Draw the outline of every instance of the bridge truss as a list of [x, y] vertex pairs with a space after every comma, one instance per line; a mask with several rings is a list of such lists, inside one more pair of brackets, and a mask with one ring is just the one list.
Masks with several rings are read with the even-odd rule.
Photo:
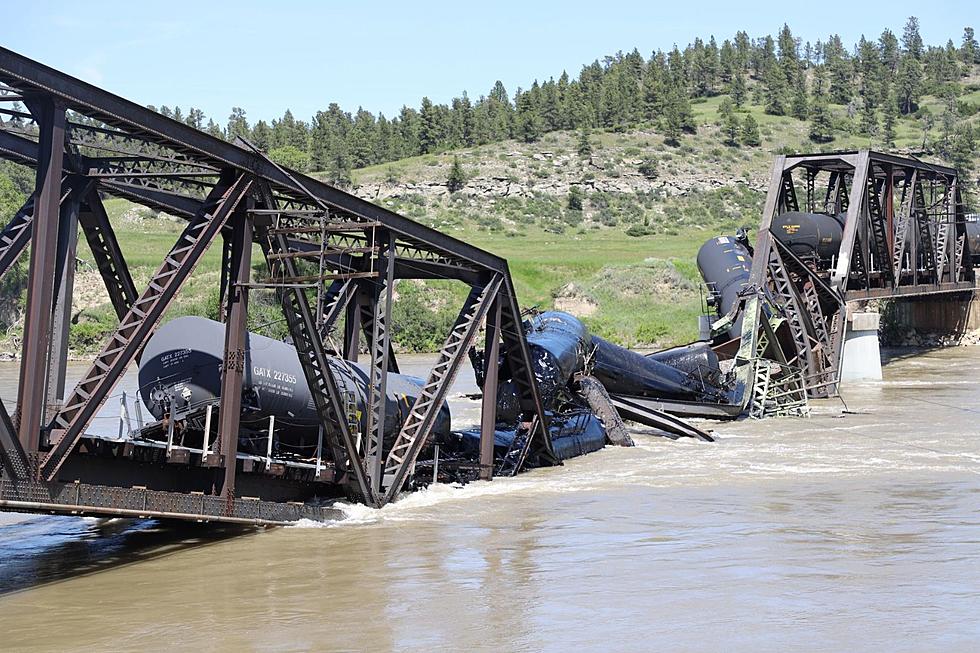
[[[761, 414], [802, 406], [806, 398], [835, 395], [840, 375], [848, 302], [974, 291], [975, 281], [965, 224], [964, 208], [955, 170], [910, 158], [864, 150], [851, 152], [776, 157], [754, 253], [749, 286], [743, 307], [754, 328], [744, 328], [738, 357], [751, 413]], [[829, 266], [815, 259], [805, 259], [774, 236], [771, 230], [775, 217], [793, 210], [844, 217], [841, 244]], [[781, 384], [766, 406], [763, 396], [773, 368]]]
[[[518, 387], [526, 458], [555, 464], [544, 411], [533, 374], [514, 287], [505, 260], [314, 179], [277, 165], [248, 143], [223, 141], [0, 47], [0, 156], [36, 170], [36, 191], [0, 232], [0, 279], [30, 249], [26, 314], [16, 410], [0, 406], [0, 506], [73, 506], [76, 511], [128, 514], [121, 511], [270, 523], [308, 514], [310, 510], [285, 507], [334, 485], [367, 504], [381, 506], [401, 491], [432, 431], [433, 420], [483, 323], [487, 323], [487, 344], [501, 355], [487, 358], [487, 379], [506, 372]], [[93, 419], [139, 354], [209, 247], [220, 240], [222, 250], [220, 298], [226, 333], [216, 452], [198, 457], [141, 450], [126, 443], [93, 442], [86, 436]], [[254, 469], [237, 458], [237, 449], [249, 292], [257, 288], [275, 290], [311, 390], [325, 437], [326, 464], [313, 470]], [[386, 374], [398, 369], [391, 341], [394, 283], [400, 279], [448, 279], [465, 284], [470, 291], [407, 420], [388, 451], [383, 442]], [[65, 392], [65, 369], [78, 230], [87, 241], [120, 323], [73, 391]], [[184, 228], [144, 289], [137, 288], [101, 198], [120, 197], [187, 220]], [[340, 359], [356, 359], [362, 335], [370, 352], [370, 412], [365, 433], [359, 433], [330, 369]], [[492, 392], [483, 405], [482, 434], [492, 442], [496, 404]], [[267, 277], [251, 279], [252, 244], [258, 245], [267, 263]], [[330, 344], [342, 319], [344, 326], [338, 353]], [[483, 477], [491, 475], [492, 458], [481, 461]]]

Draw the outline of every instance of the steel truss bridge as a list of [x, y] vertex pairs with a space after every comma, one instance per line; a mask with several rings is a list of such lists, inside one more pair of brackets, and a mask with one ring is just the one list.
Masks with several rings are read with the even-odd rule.
[[[228, 143], [5, 49], [0, 49], [0, 156], [37, 170], [35, 193], [0, 232], [0, 279], [29, 247], [31, 252], [17, 405], [12, 413], [0, 403], [0, 507], [96, 514], [163, 516], [274, 524], [302, 517], [322, 518], [329, 512], [298, 503], [327, 489], [378, 507], [394, 499], [410, 476], [452, 382], [485, 321], [486, 379], [492, 389], [503, 372], [517, 386], [523, 433], [504, 473], [516, 473], [528, 461], [557, 464], [530, 360], [514, 286], [505, 260], [299, 173], [282, 168], [246, 142]], [[226, 337], [215, 450], [193, 453], [88, 438], [90, 423], [134, 362], [208, 248], [219, 241], [222, 253], [220, 296]], [[287, 468], [244, 461], [237, 452], [249, 292], [257, 288], [275, 290], [326, 435], [324, 465]], [[387, 372], [399, 369], [391, 344], [393, 287], [397, 279], [451, 279], [471, 289], [420, 394], [393, 445], [383, 450]], [[64, 388], [78, 230], [86, 237], [119, 323], [75, 388]], [[187, 220], [184, 228], [144, 289], [136, 287], [103, 204], [103, 196], [120, 197]], [[356, 359], [362, 336], [370, 353], [369, 417], [362, 434], [329, 368], [340, 358]], [[481, 477], [492, 476], [496, 393], [488, 392], [483, 399]], [[251, 279], [253, 242], [259, 246], [269, 269], [266, 278]], [[336, 348], [330, 336], [343, 318], [344, 328]]]
[[[976, 287], [961, 192], [955, 170], [915, 159], [864, 150], [851, 152], [776, 157], [754, 251], [750, 280], [741, 308], [746, 315], [737, 357], [746, 389], [745, 401], [751, 415], [798, 414], [806, 411], [806, 398], [834, 396], [840, 377], [848, 302], [943, 294], [947, 298], [971, 296]], [[840, 247], [829, 266], [803, 259], [771, 232], [774, 218], [791, 210], [845, 216]]]

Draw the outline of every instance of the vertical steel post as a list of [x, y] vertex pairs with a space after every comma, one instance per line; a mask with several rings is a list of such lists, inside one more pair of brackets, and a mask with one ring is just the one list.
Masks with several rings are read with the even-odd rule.
[[[843, 296], [846, 292], [856, 240], [858, 240], [859, 227], [863, 225], [862, 218], [866, 203], [865, 199], [867, 182], [869, 170], [869, 150], [863, 150], [858, 153], [854, 162], [854, 171], [850, 195], [851, 199], [848, 206], [837, 265], [831, 276], [832, 286]], [[868, 262], [865, 258], [865, 271], [868, 266]]]
[[66, 122], [65, 107], [47, 99], [30, 103], [39, 127], [39, 145], [31, 251], [18, 396], [19, 416], [19, 438], [28, 456], [34, 456], [39, 448], [47, 378], [45, 372], [50, 339], [51, 311], [54, 290]]
[[379, 254], [380, 261], [379, 269], [384, 273], [382, 285], [376, 286], [371, 297], [372, 310], [371, 361], [371, 384], [368, 390], [368, 416], [366, 428], [367, 442], [365, 458], [369, 480], [373, 491], [376, 495], [380, 494], [383, 469], [384, 445], [384, 437], [387, 403], [387, 380], [389, 373], [390, 353], [390, 320], [393, 301], [393, 293], [395, 257], [395, 236], [390, 232], [382, 232], [383, 243], [383, 253]]
[[221, 493], [227, 499], [227, 510], [231, 512], [235, 495], [235, 486], [243, 375], [246, 363], [248, 292], [247, 285], [249, 281], [253, 233], [252, 224], [248, 210], [253, 203], [250, 197], [233, 215], [232, 247], [227, 295], [228, 304], [226, 321], [224, 362], [220, 400], [218, 436], [224, 461], [225, 475]]
[[353, 296], [347, 305], [346, 310], [344, 329], [343, 356], [346, 360], [353, 362], [357, 362], [359, 350], [359, 340], [361, 328], [361, 308], [364, 303], [364, 293], [361, 284], [358, 283]]
[[486, 322], [486, 338], [484, 352], [484, 373], [483, 394], [481, 410], [480, 458], [479, 479], [484, 480], [493, 480], [494, 450], [499, 363], [501, 307], [499, 299], [495, 299], [488, 314]]
[[59, 224], [55, 281], [57, 285], [57, 294], [55, 298], [52, 313], [51, 338], [47, 369], [46, 410], [60, 409], [64, 396], [72, 302], [74, 288], [75, 266], [78, 236], [78, 223], [83, 189], [79, 188], [79, 182], [74, 181], [67, 184], [67, 190], [70, 194], [61, 206]]

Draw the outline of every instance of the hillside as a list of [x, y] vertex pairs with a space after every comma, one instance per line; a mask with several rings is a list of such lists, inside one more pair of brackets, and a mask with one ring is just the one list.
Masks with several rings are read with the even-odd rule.
[[[663, 133], [650, 127], [620, 133], [605, 131], [589, 134], [591, 154], [578, 154], [583, 139], [578, 132], [554, 132], [535, 143], [512, 141], [414, 158], [354, 171], [354, 193], [509, 258], [523, 307], [560, 308], [582, 317], [595, 332], [629, 346], [662, 347], [694, 339], [701, 305], [700, 279], [693, 261], [698, 247], [708, 237], [757, 224], [774, 152], [812, 150], [805, 122], [788, 117], [766, 115], [759, 106], [748, 105], [746, 113], [758, 119], [762, 143], [757, 147], [727, 145], [718, 114], [722, 96], [693, 105], [698, 129], [678, 146], [665, 145]], [[463, 291], [449, 282], [403, 283], [399, 284], [397, 340], [403, 350], [430, 350], [439, 346], [440, 334], [450, 324]], [[144, 283], [181, 228], [181, 221], [111, 198], [106, 203], [138, 284]], [[71, 344], [79, 356], [98, 347], [115, 318], [82, 240]], [[169, 316], [216, 313], [219, 252], [211, 250]], [[253, 304], [252, 327], [275, 336], [285, 334], [270, 295], [258, 293]], [[899, 121], [898, 150], [914, 150], [922, 136], [911, 119]], [[465, 172], [465, 186], [451, 194], [445, 183], [456, 157]], [[846, 135], [822, 147], [846, 149], [869, 146], [868, 140]], [[0, 352], [15, 354], [19, 334], [16, 322], [9, 330]], [[974, 92], [969, 101], [980, 104], [980, 93]], [[832, 109], [844, 117], [845, 106]]]

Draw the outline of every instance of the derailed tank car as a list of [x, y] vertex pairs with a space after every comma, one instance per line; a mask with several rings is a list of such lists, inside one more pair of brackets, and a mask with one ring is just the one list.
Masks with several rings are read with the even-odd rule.
[[[310, 455], [318, 441], [319, 419], [295, 349], [289, 344], [249, 332], [244, 373], [240, 446], [243, 451], [264, 452], [271, 416], [274, 421], [276, 451], [282, 454]], [[171, 413], [186, 413], [209, 403], [215, 403], [220, 393], [224, 330], [224, 325], [205, 318], [191, 316], [176, 319], [161, 326], [147, 345], [139, 369], [140, 394], [153, 416], [159, 420]], [[424, 384], [420, 378], [390, 373], [387, 383], [387, 405], [384, 433], [388, 445], [393, 441]], [[359, 365], [331, 357], [329, 363], [337, 384], [351, 407], [351, 418], [364, 428], [366, 421], [367, 394], [370, 383], [368, 372]], [[448, 434], [450, 426], [450, 409], [444, 404], [440, 409], [433, 431], [438, 437]]]

